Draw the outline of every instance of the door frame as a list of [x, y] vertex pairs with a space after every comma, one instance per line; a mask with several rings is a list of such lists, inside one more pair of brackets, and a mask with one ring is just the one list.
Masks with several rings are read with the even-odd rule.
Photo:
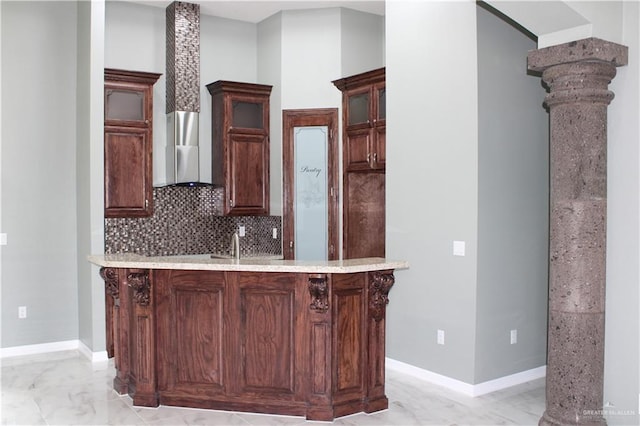
[[294, 138], [293, 131], [294, 127], [319, 126], [327, 126], [329, 130], [328, 142], [327, 165], [328, 192], [327, 196], [328, 212], [328, 260], [335, 260], [339, 258], [340, 245], [339, 238], [339, 168], [338, 131], [338, 108], [320, 108], [312, 109], [282, 110], [283, 124], [282, 130], [283, 140], [282, 152], [283, 156], [282, 172], [283, 178], [283, 222], [282, 229], [283, 253], [284, 259], [295, 259], [295, 241], [294, 182], [295, 174], [293, 169], [294, 157]]

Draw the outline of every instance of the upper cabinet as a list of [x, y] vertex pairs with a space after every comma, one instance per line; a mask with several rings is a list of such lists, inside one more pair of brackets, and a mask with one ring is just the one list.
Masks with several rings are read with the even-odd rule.
[[343, 92], [344, 159], [345, 171], [361, 171], [385, 170], [386, 132], [386, 104], [385, 67], [376, 70], [337, 80], [332, 83]]
[[269, 103], [272, 86], [225, 81], [217, 81], [206, 86], [212, 97], [212, 184], [224, 187], [223, 211], [225, 215], [269, 215]]
[[104, 100], [104, 191], [105, 217], [140, 217], [151, 216], [153, 212], [152, 185], [152, 124], [153, 86], [161, 74], [110, 69], [105, 69]]
[[333, 81], [336, 87], [342, 91], [343, 127], [343, 259], [347, 259], [385, 256], [385, 177], [386, 158], [385, 154], [386, 136], [386, 105], [385, 68], [375, 70]]

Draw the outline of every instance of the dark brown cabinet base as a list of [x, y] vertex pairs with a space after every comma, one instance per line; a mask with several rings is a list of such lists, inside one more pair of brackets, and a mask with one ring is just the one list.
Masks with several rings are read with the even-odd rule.
[[388, 402], [384, 392], [385, 314], [388, 293], [393, 283], [393, 270], [342, 274], [326, 274], [173, 270], [143, 270], [104, 268], [101, 273], [107, 284], [113, 323], [113, 341], [116, 371], [114, 387], [120, 394], [129, 393], [135, 405], [152, 406], [165, 405], [305, 416], [309, 419], [329, 421], [337, 417], [359, 412], [373, 412], [387, 408]]

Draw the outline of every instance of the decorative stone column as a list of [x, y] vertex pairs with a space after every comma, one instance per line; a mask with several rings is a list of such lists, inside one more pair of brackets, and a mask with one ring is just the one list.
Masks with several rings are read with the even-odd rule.
[[549, 90], [545, 100], [550, 116], [550, 175], [551, 186], [548, 345], [546, 389], [546, 410], [540, 421], [540, 425], [568, 425], [607, 424], [602, 415], [603, 400], [606, 238], [607, 159], [607, 107], [615, 95], [607, 88], [616, 73], [616, 66], [627, 65], [627, 47], [594, 38], [589, 38], [533, 51], [528, 54], [528, 66], [531, 71], [542, 71], [542, 78]]

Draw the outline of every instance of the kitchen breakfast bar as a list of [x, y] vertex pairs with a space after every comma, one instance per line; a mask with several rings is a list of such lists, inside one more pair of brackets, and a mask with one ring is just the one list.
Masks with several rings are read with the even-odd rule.
[[134, 405], [154, 407], [163, 405], [304, 416], [310, 420], [330, 421], [337, 417], [364, 411], [368, 413], [386, 409], [388, 402], [385, 392], [385, 314], [389, 291], [394, 283], [394, 270], [408, 268], [407, 262], [372, 258], [316, 262], [251, 258], [238, 260], [213, 258], [209, 255], [151, 257], [127, 254], [89, 256], [89, 262], [101, 267], [100, 273], [105, 281], [107, 297], [107, 351], [114, 357], [116, 373], [114, 388], [119, 394], [130, 394]]

